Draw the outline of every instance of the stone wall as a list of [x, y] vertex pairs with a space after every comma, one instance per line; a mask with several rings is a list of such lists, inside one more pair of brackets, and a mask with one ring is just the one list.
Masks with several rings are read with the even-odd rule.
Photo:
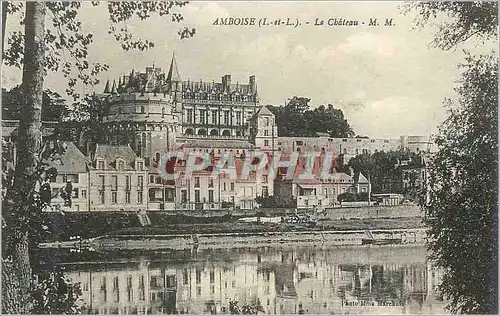
[[333, 219], [353, 219], [376, 218], [385, 218], [418, 217], [423, 217], [423, 212], [419, 206], [409, 205], [401, 205], [397, 206], [382, 206], [360, 207], [347, 207], [327, 209], [326, 212], [326, 217]]

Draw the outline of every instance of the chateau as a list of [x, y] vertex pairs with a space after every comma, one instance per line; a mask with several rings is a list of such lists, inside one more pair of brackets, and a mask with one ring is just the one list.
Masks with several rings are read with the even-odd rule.
[[[342, 158], [344, 163], [358, 154], [401, 149], [406, 149], [414, 152], [431, 150], [428, 138], [417, 136], [405, 136], [395, 139], [335, 138], [319, 135], [315, 137], [281, 137], [278, 133], [276, 118], [268, 108], [260, 105], [256, 76], [250, 75], [247, 83], [234, 82], [230, 75], [223, 75], [220, 82], [182, 80], [174, 54], [167, 72], [155, 66], [146, 68], [145, 73], [132, 70], [128, 74], [107, 82], [102, 94], [96, 94], [100, 100], [99, 117], [100, 126], [95, 126], [103, 138], [101, 143], [91, 148], [85, 142], [85, 135], [80, 135], [79, 149], [72, 144], [68, 145], [70, 156], [78, 158], [78, 168], [72, 171], [67, 164], [60, 171], [61, 176], [54, 180], [53, 188], [60, 188], [67, 179], [79, 179], [74, 195], [75, 201], [71, 210], [132, 210], [136, 211], [155, 210], [203, 210], [231, 208], [253, 209], [257, 207], [256, 198], [277, 195], [301, 208], [332, 208], [338, 203], [337, 195], [347, 192], [370, 192], [370, 183], [363, 175], [356, 180], [344, 173], [332, 180], [316, 179], [305, 184], [299, 180], [281, 181], [268, 176], [268, 170], [263, 170], [246, 179], [227, 179], [222, 177], [214, 181], [206, 170], [194, 172], [192, 181], [168, 181], [159, 176], [158, 167], [163, 153], [171, 149], [179, 149], [187, 153], [194, 151], [208, 153], [215, 162], [224, 152], [243, 159], [249, 152], [256, 150], [270, 154], [274, 152], [330, 152]], [[11, 135], [15, 133], [15, 122], [2, 122], [4, 146], [14, 144]], [[177, 169], [183, 172], [186, 161], [178, 161]], [[12, 157], [16, 154], [14, 146], [7, 146]], [[237, 172], [241, 172], [241, 167], [236, 166]], [[86, 152], [86, 157], [79, 150]]]

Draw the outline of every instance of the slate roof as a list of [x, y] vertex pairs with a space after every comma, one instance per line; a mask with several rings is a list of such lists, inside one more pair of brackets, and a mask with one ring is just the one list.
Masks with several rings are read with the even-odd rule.
[[123, 158], [128, 166], [132, 165], [137, 157], [135, 153], [129, 146], [125, 146], [109, 145], [98, 144], [96, 148], [94, 156], [94, 161], [98, 158], [104, 158], [109, 165], [113, 165], [117, 158]]
[[274, 114], [266, 107], [268, 106], [263, 106], [257, 111], [256, 115], [265, 116], [274, 116]]
[[75, 144], [71, 142], [63, 143], [63, 146], [66, 147], [64, 154], [56, 154], [51, 160], [47, 161], [49, 167], [55, 167], [59, 173], [85, 173], [87, 170], [87, 164], [90, 162], [86, 156], [77, 148]]

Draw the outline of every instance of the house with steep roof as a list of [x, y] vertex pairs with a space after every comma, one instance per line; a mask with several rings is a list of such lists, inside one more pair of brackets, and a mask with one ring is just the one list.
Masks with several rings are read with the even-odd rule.
[[275, 185], [275, 194], [284, 202], [295, 204], [298, 209], [321, 209], [334, 207], [338, 205], [338, 196], [343, 193], [350, 192], [357, 193], [369, 191], [369, 182], [361, 173], [356, 184], [352, 176], [345, 173], [336, 172], [332, 165], [326, 167], [326, 169], [322, 167], [323, 160], [323, 156], [319, 156], [314, 160], [312, 168], [307, 166], [305, 161], [299, 158], [292, 178], [286, 177], [287, 172], [286, 168], [280, 168]]
[[147, 188], [147, 182], [148, 170], [145, 165], [144, 159], [138, 157], [130, 146], [119, 146], [98, 144], [92, 156], [89, 168], [89, 195], [90, 193], [89, 208], [92, 211], [144, 211], [148, 209]]
[[[60, 209], [64, 211], [89, 211], [89, 190], [88, 167], [91, 161], [71, 142], [65, 142], [61, 144], [64, 151], [60, 153], [56, 153], [52, 158], [45, 161], [49, 168], [56, 168], [57, 174], [49, 179], [52, 192], [52, 199], [53, 209]], [[71, 205], [65, 205], [62, 195], [66, 188], [71, 188]]]

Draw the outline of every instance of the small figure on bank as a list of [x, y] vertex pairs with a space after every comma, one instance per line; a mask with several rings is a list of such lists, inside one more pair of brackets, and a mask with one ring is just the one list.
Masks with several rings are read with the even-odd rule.
[[65, 201], [65, 206], [71, 207], [72, 205], [72, 200], [71, 202], [72, 196], [73, 188], [71, 180], [68, 180], [65, 187], [64, 188], [64, 196], [62, 196]]

